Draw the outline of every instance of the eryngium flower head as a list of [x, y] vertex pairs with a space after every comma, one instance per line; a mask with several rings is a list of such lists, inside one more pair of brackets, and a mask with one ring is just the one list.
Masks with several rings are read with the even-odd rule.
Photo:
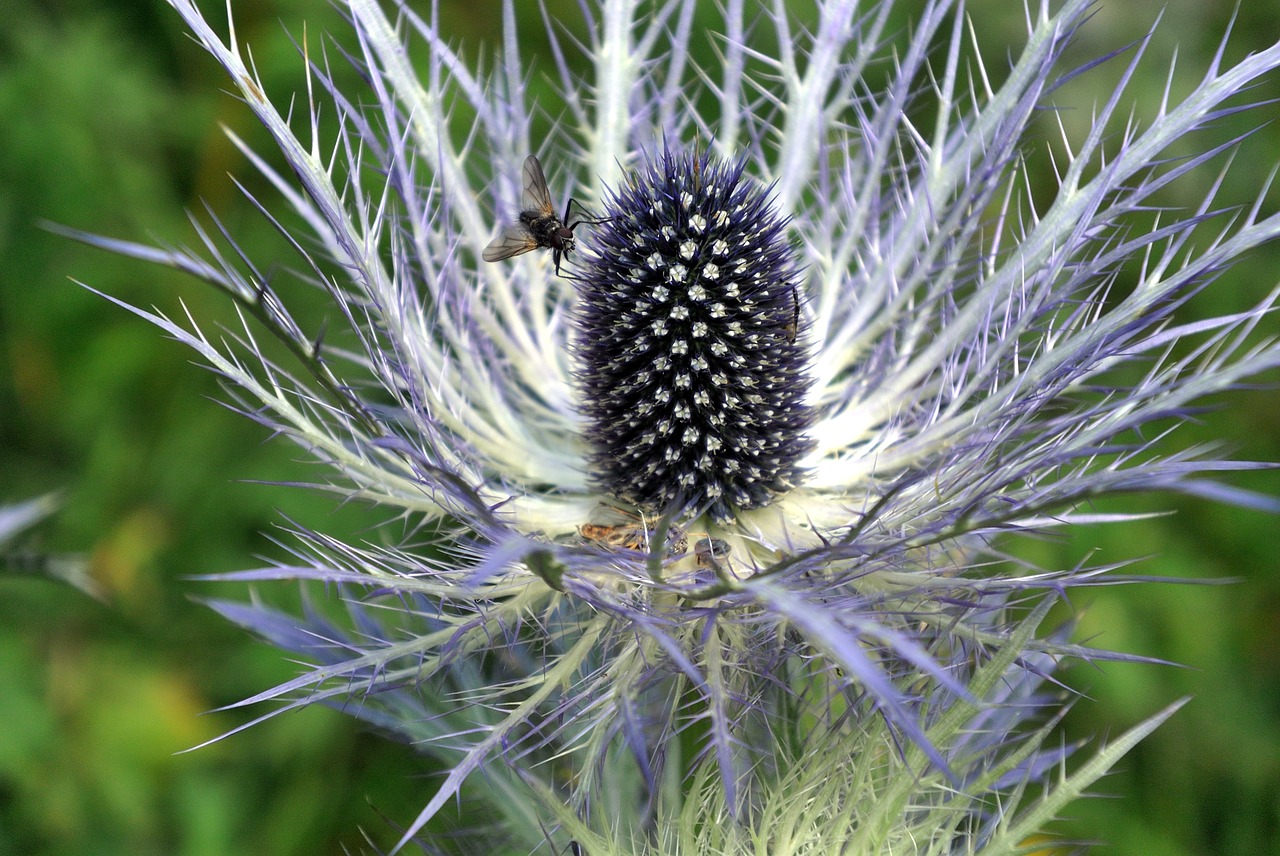
[[590, 470], [602, 491], [663, 516], [694, 509], [727, 524], [736, 510], [763, 506], [793, 487], [802, 476], [797, 462], [810, 450], [807, 357], [798, 329], [800, 317], [798, 271], [782, 218], [765, 190], [744, 174], [744, 162], [728, 163], [705, 153], [663, 151], [628, 178], [621, 191], [606, 197], [607, 221], [593, 232], [576, 286], [579, 302], [575, 340], [583, 411], [588, 419], [586, 435], [593, 448]]
[[[302, 261], [258, 267], [224, 234], [201, 230], [202, 253], [89, 238], [100, 245], [188, 271], [224, 290], [249, 317], [241, 336], [217, 336], [135, 307], [226, 377], [245, 413], [300, 444], [336, 473], [334, 488], [389, 509], [385, 543], [345, 543], [324, 532], [294, 531], [296, 560], [236, 578], [321, 580], [345, 594], [350, 628], [318, 610], [291, 617], [261, 605], [217, 604], [225, 614], [317, 664], [313, 671], [253, 699], [337, 703], [433, 752], [450, 770], [405, 839], [463, 793], [482, 803], [501, 837], [534, 848], [522, 788], [531, 782], [570, 803], [561, 822], [589, 822], [603, 840], [646, 842], [677, 811], [701, 831], [741, 822], [754, 842], [762, 806], [810, 803], [773, 791], [789, 767], [837, 745], [848, 752], [838, 822], [857, 840], [888, 830], [876, 852], [967, 853], [1004, 836], [1006, 853], [1024, 848], [1008, 807], [1053, 765], [1019, 744], [1019, 711], [974, 712], [973, 701], [1012, 706], [991, 687], [1024, 685], [1039, 656], [1107, 656], [1031, 632], [1021, 608], [1033, 597], [1114, 579], [1107, 568], [1036, 569], [1008, 559], [998, 535], [1104, 521], [1086, 503], [1111, 493], [1168, 489], [1274, 509], [1275, 503], [1204, 478], [1237, 467], [1209, 448], [1153, 445], [1203, 399], [1280, 365], [1280, 346], [1249, 337], [1278, 295], [1238, 313], [1184, 324], [1173, 313], [1241, 255], [1280, 235], [1280, 217], [1253, 204], [1218, 228], [1214, 192], [1190, 210], [1161, 208], [1162, 192], [1231, 146], [1184, 155], [1194, 133], [1241, 109], [1240, 94], [1280, 65], [1280, 45], [1208, 72], [1180, 104], [1160, 103], [1146, 124], [1127, 121], [1124, 88], [1103, 101], [1075, 145], [1049, 143], [1037, 119], [1069, 117], [1054, 82], [1079, 77], [1059, 64], [1093, 0], [1032, 9], [1026, 48], [996, 75], [966, 45], [968, 19], [947, 0], [926, 3], [900, 43], [890, 7], [821, 1], [812, 27], [794, 22], [784, 4], [722, 3], [714, 63], [693, 68], [694, 0], [587, 2], [586, 80], [554, 50], [566, 115], [539, 144], [556, 194], [603, 204], [613, 221], [583, 228], [585, 252], [557, 278], [549, 252], [483, 262], [495, 226], [520, 207], [519, 166], [534, 148], [515, 2], [506, 4], [500, 70], [482, 79], [410, 4], [348, 0], [355, 44], [342, 46], [368, 90], [350, 95], [305, 43], [317, 94], [307, 111], [265, 89], [233, 33], [223, 37], [189, 0], [170, 0], [272, 136], [287, 169], [243, 148], [293, 210], [291, 218], [269, 216]], [[665, 484], [621, 471], [617, 408], [594, 403], [654, 366], [619, 370], [573, 322], [611, 329], [678, 269], [727, 276], [713, 243], [684, 255], [690, 206], [713, 228], [718, 201], [693, 187], [698, 162], [724, 195], [760, 208], [747, 275], [761, 274], [760, 329], [780, 353], [771, 394], [748, 411], [790, 424], [743, 435], [779, 438], [757, 492], [682, 459]], [[296, 271], [332, 306], [325, 336], [294, 317], [278, 283]], [[680, 790], [694, 768], [722, 792], [724, 811], [710, 818]], [[665, 513], [587, 530], [623, 498]], [[1058, 186], [1044, 194], [1027, 167], [1047, 144]], [[282, 340], [299, 365], [282, 365], [258, 345], [263, 329]], [[919, 809], [945, 825], [926, 837], [898, 826]], [[634, 253], [636, 241], [655, 248], [618, 271], [610, 248]], [[631, 305], [603, 313], [608, 290], [631, 291]], [[489, 797], [465, 789], [482, 767]], [[336, 113], [337, 143], [322, 139]]]

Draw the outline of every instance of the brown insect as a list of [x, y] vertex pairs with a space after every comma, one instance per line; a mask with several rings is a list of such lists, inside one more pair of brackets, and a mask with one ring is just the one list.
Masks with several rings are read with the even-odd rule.
[[[637, 516], [625, 510], [603, 505], [594, 514], [598, 519], [617, 518], [623, 522], [613, 523], [583, 523], [578, 528], [579, 536], [585, 541], [612, 549], [620, 549], [648, 552], [652, 551], [656, 527], [647, 522], [643, 516]], [[713, 568], [732, 551], [728, 542], [704, 533], [691, 535], [682, 528], [673, 524], [666, 530], [667, 558], [674, 558], [687, 554], [691, 538], [695, 539], [693, 553], [697, 566], [701, 568]]]
[[[627, 519], [623, 523], [583, 523], [578, 528], [579, 534], [584, 540], [610, 548], [633, 550], [647, 552], [651, 550], [651, 539], [657, 530], [649, 526], [643, 517], [637, 517], [621, 509], [609, 508], [604, 510]], [[687, 537], [680, 527], [672, 525], [667, 528], [666, 537], [668, 547], [667, 556], [682, 554], [687, 550]]]
[[563, 219], [556, 214], [541, 163], [535, 155], [530, 155], [524, 160], [523, 173], [522, 209], [516, 222], [506, 225], [500, 234], [490, 242], [482, 252], [482, 258], [488, 262], [496, 262], [541, 248], [552, 249], [556, 275], [560, 274], [561, 260], [573, 251], [575, 244], [574, 230], [583, 223], [594, 224], [608, 222], [608, 219], [581, 218], [569, 223], [575, 199], [569, 198]]

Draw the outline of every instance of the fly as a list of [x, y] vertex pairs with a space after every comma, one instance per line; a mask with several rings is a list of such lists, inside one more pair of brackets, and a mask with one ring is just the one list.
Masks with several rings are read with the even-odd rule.
[[569, 199], [563, 219], [555, 213], [551, 196], [540, 161], [535, 155], [529, 155], [524, 162], [522, 173], [523, 177], [522, 208], [517, 221], [504, 226], [502, 232], [485, 247], [481, 257], [488, 262], [496, 262], [541, 248], [552, 249], [556, 275], [560, 274], [561, 260], [572, 252], [575, 244], [574, 231], [581, 223], [596, 224], [607, 222], [607, 219], [582, 218], [568, 223], [575, 200]]

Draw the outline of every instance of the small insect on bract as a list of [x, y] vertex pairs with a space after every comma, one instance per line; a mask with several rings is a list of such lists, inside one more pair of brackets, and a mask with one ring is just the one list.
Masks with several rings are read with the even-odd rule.
[[[609, 518], [609, 522], [584, 523], [578, 527], [579, 536], [585, 541], [610, 548], [648, 552], [651, 548], [651, 537], [655, 535], [656, 526], [652, 525], [641, 516], [637, 517], [628, 512], [609, 506], [601, 506], [594, 515], [598, 519]], [[680, 527], [671, 524], [666, 534], [669, 555], [679, 555], [687, 549], [687, 537]]]
[[506, 225], [498, 236], [486, 246], [482, 254], [484, 261], [495, 262], [541, 248], [552, 249], [556, 275], [560, 274], [561, 258], [568, 256], [574, 248], [574, 229], [584, 223], [596, 225], [608, 219], [581, 218], [570, 223], [569, 219], [576, 200], [569, 198], [563, 219], [556, 214], [541, 163], [535, 155], [528, 155], [523, 164], [523, 178], [522, 209], [516, 222]]
[[730, 545], [722, 539], [707, 536], [698, 539], [694, 552], [695, 558], [699, 568], [712, 568], [718, 565], [719, 560], [729, 555], [731, 551]]

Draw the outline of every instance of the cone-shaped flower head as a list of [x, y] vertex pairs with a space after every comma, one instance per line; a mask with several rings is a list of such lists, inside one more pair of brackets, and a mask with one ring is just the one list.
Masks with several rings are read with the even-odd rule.
[[799, 331], [800, 309], [796, 261], [785, 232], [786, 225], [765, 190], [744, 174], [742, 163], [726, 163], [706, 154], [661, 152], [628, 179], [622, 190], [608, 199], [608, 220], [594, 231], [576, 289], [580, 302], [576, 342], [582, 407], [589, 421], [587, 436], [593, 447], [591, 474], [605, 492], [660, 515], [695, 509], [725, 523], [733, 520], [735, 510], [764, 506], [801, 479], [798, 461], [810, 450], [807, 357]]

